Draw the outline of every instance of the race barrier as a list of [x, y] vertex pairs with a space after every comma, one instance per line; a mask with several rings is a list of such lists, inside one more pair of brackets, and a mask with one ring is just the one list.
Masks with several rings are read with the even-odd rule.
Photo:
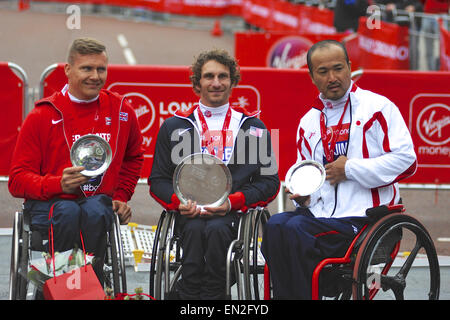
[[341, 42], [346, 35], [342, 34], [325, 35], [310, 33], [276, 32], [267, 33], [257, 32], [235, 32], [235, 56], [241, 66], [252, 67], [293, 68], [294, 69], [307, 68], [306, 55], [309, 48], [316, 42], [327, 39], [333, 39]]
[[[305, 60], [306, 51], [314, 42], [327, 38], [341, 40], [346, 44], [354, 68], [371, 69], [406, 70], [419, 68], [419, 59], [417, 49], [419, 38], [414, 26], [416, 18], [423, 18], [418, 13], [410, 14], [401, 17], [411, 20], [411, 26], [401, 25], [380, 20], [380, 13], [373, 12], [367, 17], [360, 17], [359, 22], [358, 32], [350, 34], [338, 34], [334, 26], [334, 10], [329, 8], [289, 2], [284, 0], [142, 0], [84, 0], [80, 1], [62, 0], [41, 0], [37, 2], [54, 2], [116, 6], [141, 10], [150, 10], [156, 12], [189, 16], [218, 17], [229, 15], [241, 17], [247, 24], [264, 30], [263, 35], [253, 32], [236, 34], [235, 55], [240, 58], [240, 66], [277, 67], [270, 64], [274, 61], [283, 66], [287, 65], [292, 68], [299, 68], [299, 64]], [[440, 41], [440, 59], [441, 71], [449, 70], [449, 32], [441, 24]], [[260, 49], [260, 45], [267, 46], [270, 42], [272, 46]], [[218, 19], [213, 31], [218, 31]], [[385, 7], [377, 4], [378, 11]], [[278, 39], [277, 43], [272, 43], [274, 39]], [[275, 58], [266, 58], [273, 54]], [[279, 38], [284, 31], [284, 38]], [[252, 56], [250, 52], [258, 52]], [[447, 21], [448, 17], [441, 17]], [[396, 15], [402, 10], [397, 10]], [[426, 17], [432, 18], [433, 14]]]
[[26, 112], [28, 84], [28, 79], [24, 70], [19, 66], [10, 62], [0, 62], [0, 104], [3, 121], [0, 127], [0, 176], [8, 175], [12, 155], [20, 128]]
[[450, 71], [450, 32], [444, 28], [442, 19], [439, 23], [440, 33], [440, 70], [445, 71]]
[[360, 19], [360, 25], [357, 33], [350, 34], [338, 33], [331, 34], [301, 33], [289, 31], [276, 31], [268, 33], [256, 32], [235, 32], [235, 55], [241, 66], [249, 66], [299, 69], [306, 68], [306, 55], [309, 48], [316, 42], [327, 39], [332, 39], [343, 42], [346, 46], [353, 69], [379, 69], [406, 70], [410, 69], [409, 56], [409, 34], [408, 27], [403, 27], [396, 24], [379, 21], [381, 29], [369, 28], [365, 17]]
[[[417, 173], [402, 182], [410, 184], [450, 184], [449, 164], [450, 150], [450, 94], [448, 88], [450, 72], [425, 72], [367, 70], [354, 79], [360, 86], [386, 96], [398, 106], [411, 132], [419, 162]], [[283, 180], [288, 169], [297, 159], [295, 142], [297, 126], [302, 115], [306, 112], [318, 93], [306, 70], [241, 67], [242, 81], [233, 91], [230, 101], [232, 105], [245, 107], [250, 110], [261, 110], [260, 117], [271, 131], [275, 151], [281, 180]], [[190, 69], [186, 66], [142, 66], [110, 65], [108, 69], [108, 79], [105, 87], [126, 96], [134, 108], [144, 137], [145, 161], [141, 177], [146, 179], [150, 172], [155, 141], [161, 123], [180, 108], [184, 110], [196, 104], [198, 100], [188, 79]], [[62, 64], [55, 64], [44, 72], [41, 85], [41, 96], [47, 96], [62, 88], [66, 82]]]
[[61, 0], [39, 0], [38, 2], [55, 2], [83, 4], [90, 4], [138, 8], [151, 10], [156, 12], [185, 15], [206, 16], [240, 15], [241, 13], [243, 0], [83, 0], [79, 1]]
[[208, 17], [213, 16], [218, 17], [226, 15], [240, 16], [248, 23], [261, 28], [267, 31], [294, 31], [310, 33], [336, 33], [333, 23], [333, 19], [334, 15], [333, 10], [300, 4], [296, 4], [282, 0], [84, 0], [80, 1], [62, 0], [39, 0], [38, 2], [54, 2], [84, 4], [90, 4], [116, 6], [145, 9], [163, 13], [176, 14], [188, 16], [191, 15]]
[[408, 27], [382, 21], [379, 22], [380, 28], [369, 27], [366, 16], [359, 19], [358, 38], [358, 47], [360, 52], [358, 54], [358, 63], [361, 68], [366, 69], [398, 69], [407, 70], [410, 68], [409, 57], [409, 31]]
[[337, 32], [333, 24], [334, 14], [333, 10], [311, 6], [276, 0], [244, 0], [242, 6], [242, 18], [248, 23], [269, 32], [284, 31], [288, 31], [302, 33], [327, 34], [333, 34]]

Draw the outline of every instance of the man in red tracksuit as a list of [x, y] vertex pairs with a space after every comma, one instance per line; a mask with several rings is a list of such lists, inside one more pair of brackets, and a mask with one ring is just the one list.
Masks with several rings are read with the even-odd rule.
[[[70, 49], [68, 59], [64, 69], [69, 83], [59, 92], [36, 102], [35, 107], [28, 115], [21, 128], [13, 156], [9, 176], [9, 191], [15, 197], [24, 198], [24, 209], [31, 213], [32, 227], [45, 233], [52, 222], [54, 229], [54, 239], [55, 251], [69, 250], [80, 243], [80, 229], [87, 252], [93, 253], [102, 261], [105, 245], [105, 234], [112, 222], [113, 212], [117, 213], [121, 223], [127, 223], [131, 217], [131, 210], [127, 203], [133, 195], [143, 162], [142, 137], [134, 110], [122, 97], [115, 93], [102, 89], [105, 83], [107, 74], [107, 56], [105, 46], [95, 39], [83, 38], [74, 41]], [[104, 173], [96, 177], [86, 177], [80, 173], [85, 168], [72, 166], [70, 159], [70, 149], [76, 140], [86, 134], [96, 134], [109, 142], [112, 150], [112, 162]], [[53, 217], [49, 221], [49, 210], [53, 204]], [[97, 269], [103, 267], [99, 262]]]

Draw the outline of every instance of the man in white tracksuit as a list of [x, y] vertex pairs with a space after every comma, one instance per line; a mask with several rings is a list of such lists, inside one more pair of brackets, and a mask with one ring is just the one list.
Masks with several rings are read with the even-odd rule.
[[317, 43], [310, 48], [307, 58], [310, 76], [320, 93], [313, 106], [300, 121], [297, 134], [298, 161], [307, 160], [314, 160], [324, 164], [326, 171], [326, 180], [321, 188], [309, 196], [301, 196], [288, 190], [297, 210], [273, 215], [266, 225], [262, 246], [262, 250], [268, 264], [272, 278], [274, 298], [281, 299], [310, 299], [312, 273], [317, 264], [326, 257], [339, 257], [343, 255], [354, 237], [367, 222], [366, 209], [377, 206], [398, 204], [400, 197], [397, 181], [414, 174], [417, 164], [412, 139], [398, 108], [385, 97], [357, 87], [351, 80], [351, 65], [345, 47], [339, 42], [332, 40], [326, 40]]

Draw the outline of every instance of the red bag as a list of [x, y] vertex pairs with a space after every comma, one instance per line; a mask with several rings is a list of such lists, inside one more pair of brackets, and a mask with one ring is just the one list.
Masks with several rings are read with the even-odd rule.
[[103, 289], [92, 267], [89, 263], [88, 265], [75, 269], [71, 272], [65, 273], [59, 276], [53, 278], [46, 281], [43, 287], [43, 292], [45, 300], [104, 300], [105, 294]]
[[[50, 223], [50, 234], [54, 277], [46, 281], [43, 287], [43, 295], [46, 300], [104, 300], [105, 296], [104, 290], [95, 273], [91, 264], [86, 264], [86, 256], [85, 257], [85, 266], [73, 270], [56, 277], [55, 272], [55, 263], [53, 239], [53, 225]], [[83, 249], [84, 255], [86, 255], [82, 235], [80, 231], [81, 242]], [[53, 214], [53, 207], [52, 205], [49, 215], [49, 220]]]

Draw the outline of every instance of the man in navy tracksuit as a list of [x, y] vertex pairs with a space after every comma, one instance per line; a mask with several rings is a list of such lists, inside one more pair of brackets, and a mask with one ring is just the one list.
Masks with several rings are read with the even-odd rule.
[[[176, 219], [181, 231], [183, 255], [182, 279], [177, 283], [174, 297], [184, 299], [224, 299], [226, 274], [225, 265], [227, 250], [232, 240], [236, 238], [239, 211], [246, 212], [250, 207], [265, 206], [276, 197], [279, 189], [279, 181], [275, 159], [270, 140], [270, 136], [263, 122], [256, 117], [259, 112], [249, 113], [245, 109], [230, 106], [228, 101], [232, 88], [237, 85], [240, 78], [237, 62], [224, 51], [213, 50], [199, 55], [192, 67], [191, 79], [194, 90], [200, 97], [199, 104], [184, 112], [179, 111], [163, 123], [158, 134], [151, 174], [149, 178], [150, 192], [151, 196], [168, 210], [178, 210], [180, 214]], [[198, 207], [195, 202], [181, 203], [174, 192], [172, 181], [173, 174], [178, 163], [185, 157], [191, 154], [200, 152], [212, 154], [224, 161], [232, 174], [232, 190], [226, 201], [218, 207]]]

